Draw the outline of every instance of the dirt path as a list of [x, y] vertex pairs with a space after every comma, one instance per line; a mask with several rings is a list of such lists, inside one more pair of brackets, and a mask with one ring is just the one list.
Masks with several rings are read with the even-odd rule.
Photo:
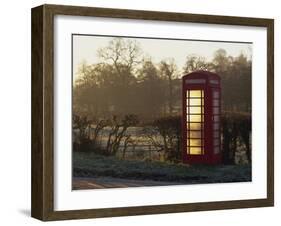
[[179, 183], [167, 182], [160, 181], [142, 180], [133, 180], [114, 178], [106, 177], [90, 178], [78, 177], [74, 177], [73, 180], [73, 188], [74, 190], [83, 189], [94, 189], [115, 188], [123, 188], [132, 187], [153, 186], [174, 185], [176, 185]]

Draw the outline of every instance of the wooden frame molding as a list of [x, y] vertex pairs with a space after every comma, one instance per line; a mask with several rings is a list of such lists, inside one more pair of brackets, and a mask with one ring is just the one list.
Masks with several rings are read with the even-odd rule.
[[[107, 217], [150, 214], [155, 214], [179, 212], [212, 210], [242, 208], [274, 206], [274, 23], [273, 19], [267, 19], [239, 17], [219, 16], [189, 14], [131, 10], [99, 8], [53, 5], [43, 5], [32, 9], [32, 117], [32, 190], [31, 211], [32, 217], [45, 221], [56, 220]], [[54, 176], [53, 147], [54, 103], [53, 99], [54, 91], [54, 74], [53, 70], [54, 66], [53, 60], [54, 44], [54, 15], [63, 15], [86, 16], [151, 20], [203, 23], [263, 27], [267, 28], [267, 136], [267, 198], [263, 199], [194, 203], [150, 206], [111, 208], [63, 211], [54, 211]]]

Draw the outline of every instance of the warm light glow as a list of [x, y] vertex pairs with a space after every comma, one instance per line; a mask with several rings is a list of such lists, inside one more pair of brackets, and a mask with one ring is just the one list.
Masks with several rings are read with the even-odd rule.
[[[190, 90], [190, 98], [196, 98], [194, 97], [198, 98], [201, 98], [201, 94], [201, 90]], [[203, 98], [204, 96], [205, 95], [202, 96]]]
[[189, 138], [201, 138], [201, 130], [197, 131], [190, 131], [189, 134]]
[[202, 90], [187, 90], [187, 128], [188, 132], [187, 135], [187, 139], [188, 153], [192, 155], [200, 155], [204, 153], [203, 127], [204, 119], [204, 91]]
[[197, 107], [189, 107], [189, 113], [192, 114], [201, 114], [201, 106]]
[[196, 99], [189, 99], [189, 105], [192, 106], [201, 106], [201, 102], [203, 106], [204, 104], [203, 99], [198, 98]]
[[190, 139], [190, 146], [201, 146], [202, 144], [201, 139]]
[[201, 130], [201, 123], [194, 122], [192, 123], [187, 124], [187, 128], [191, 130]]
[[190, 154], [195, 155], [201, 155], [203, 151], [203, 146], [202, 148], [200, 147], [190, 147]]
[[189, 115], [189, 119], [187, 119], [191, 122], [199, 122], [203, 121], [203, 116], [201, 115]]

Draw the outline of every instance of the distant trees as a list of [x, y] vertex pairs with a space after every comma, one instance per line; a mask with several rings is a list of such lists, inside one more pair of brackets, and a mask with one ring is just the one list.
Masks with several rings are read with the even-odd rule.
[[203, 57], [192, 54], [186, 57], [186, 62], [183, 69], [184, 73], [189, 73], [193, 72], [197, 70], [212, 70], [212, 63], [205, 61], [207, 60]]
[[215, 71], [220, 74], [226, 71], [229, 65], [230, 59], [232, 59], [232, 57], [228, 57], [227, 54], [226, 50], [222, 49], [218, 49], [214, 54], [213, 60], [212, 61], [213, 65], [212, 66], [214, 71]]
[[96, 118], [103, 117], [110, 117], [113, 115], [119, 115], [134, 114], [139, 115], [141, 121], [151, 121], [159, 117], [179, 114], [181, 111], [181, 74], [199, 70], [209, 70], [217, 73], [221, 76], [222, 84], [222, 100], [223, 110], [251, 112], [251, 60], [241, 53], [238, 57], [229, 56], [224, 49], [220, 49], [215, 52], [212, 61], [208, 61], [203, 57], [192, 54], [187, 56], [185, 66], [180, 70], [173, 58], [165, 58], [157, 64], [152, 61], [150, 57], [145, 57], [138, 42], [134, 40], [120, 38], [116, 38], [111, 40], [107, 46], [98, 50], [98, 55], [100, 59], [100, 63], [88, 65], [84, 62], [81, 65], [78, 71], [78, 78], [75, 82], [74, 89], [74, 111], [77, 113], [91, 116]]
[[251, 60], [249, 59], [241, 53], [238, 57], [227, 56], [226, 50], [220, 49], [215, 52], [212, 66], [214, 71], [221, 76], [222, 86], [222, 92], [223, 110], [230, 111], [247, 112], [251, 112], [251, 81], [252, 77]]
[[141, 50], [140, 46], [137, 41], [128, 39], [126, 41], [122, 38], [113, 38], [109, 43], [107, 47], [101, 48], [98, 51], [98, 55], [101, 59], [103, 61], [113, 65], [120, 76], [124, 76], [124, 70], [131, 72], [136, 64], [140, 63]]
[[139, 69], [137, 71], [137, 78], [136, 91], [135, 89], [136, 95], [136, 101], [138, 101], [138, 107], [136, 110], [145, 118], [155, 118], [165, 112], [165, 108], [166, 98], [165, 99], [166, 91], [164, 81], [160, 77], [158, 68], [153, 63], [150, 59], [143, 59]]
[[[96, 145], [100, 132], [106, 128], [109, 129], [106, 147], [102, 152], [109, 155], [113, 155], [121, 149], [124, 157], [129, 145], [135, 145], [132, 137], [128, 132], [129, 127], [140, 126], [145, 128], [151, 145], [165, 153], [165, 158], [170, 161], [175, 161], [179, 158], [181, 151], [180, 143], [181, 135], [179, 123], [182, 110], [181, 101], [181, 75], [198, 70], [209, 70], [220, 75], [222, 83], [222, 111], [251, 114], [251, 81], [252, 77], [251, 60], [242, 53], [237, 57], [230, 56], [224, 49], [218, 49], [214, 54], [212, 60], [193, 54], [187, 55], [183, 68], [179, 68], [174, 58], [165, 57], [159, 62], [155, 62], [148, 56], [144, 56], [141, 47], [137, 41], [129, 39], [113, 38], [106, 47], [100, 48], [97, 52], [100, 62], [93, 64], [82, 62], [77, 72], [78, 76], [74, 83], [73, 96], [73, 106], [74, 114], [78, 116], [73, 118], [74, 127], [79, 133], [80, 141], [88, 143], [89, 137], [86, 131], [91, 130], [92, 145]], [[246, 148], [249, 161], [251, 156], [249, 138], [250, 127], [248, 118], [245, 122], [245, 130], [238, 133]], [[224, 126], [225, 150], [233, 150], [230, 136], [235, 137], [236, 124], [228, 128]], [[230, 151], [225, 158], [233, 159]], [[232, 120], [222, 121], [227, 124]]]
[[105, 47], [98, 50], [98, 55], [101, 61], [100, 63], [89, 65], [82, 63], [78, 71], [78, 78], [75, 82], [74, 89], [74, 109], [76, 113], [90, 115], [93, 117], [108, 117], [115, 115], [135, 114], [140, 115], [143, 120], [148, 120], [172, 113], [177, 100], [179, 96], [180, 89], [178, 81], [179, 73], [174, 59], [170, 58], [161, 61], [158, 65], [153, 63], [151, 59], [142, 56], [142, 51], [137, 41], [125, 40], [121, 38], [115, 38]]
[[175, 62], [174, 58], [167, 58], [169, 59], [161, 60], [159, 68], [161, 77], [165, 80], [167, 81], [167, 86], [166, 90], [167, 90], [168, 113], [171, 114], [173, 113], [173, 107], [175, 99], [174, 96], [174, 86], [173, 81], [179, 77], [179, 75], [177, 71], [177, 66]]
[[214, 54], [212, 61], [208, 62], [205, 58], [195, 55], [191, 55], [187, 56], [185, 65], [183, 69], [184, 73], [189, 73], [198, 70], [207, 70], [212, 71], [220, 75], [222, 83], [222, 93], [223, 109], [229, 111], [240, 111], [251, 112], [251, 76], [252, 72], [251, 67], [251, 60], [241, 53], [238, 57], [234, 57], [227, 55], [226, 50], [222, 49], [218, 49]]

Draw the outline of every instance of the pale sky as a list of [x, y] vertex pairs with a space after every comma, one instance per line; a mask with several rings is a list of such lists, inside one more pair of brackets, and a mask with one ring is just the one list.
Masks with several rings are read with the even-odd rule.
[[[247, 57], [251, 57], [252, 53], [252, 44], [246, 43], [232, 43], [220, 42], [200, 41], [178, 40], [150, 39], [151, 38], [130, 38], [136, 40], [139, 44], [145, 56], [150, 56], [155, 64], [166, 58], [174, 58], [179, 70], [182, 70], [188, 55], [193, 54], [204, 57], [208, 60], [212, 60], [215, 51], [221, 48], [226, 50], [227, 54], [236, 57], [242, 53], [246, 55]], [[77, 35], [73, 35], [73, 63], [74, 81], [76, 78], [76, 73], [78, 68], [80, 64], [84, 61], [88, 64], [94, 64], [102, 61], [97, 57], [97, 51], [99, 48], [106, 47], [113, 38], [114, 37], [95, 36]]]

